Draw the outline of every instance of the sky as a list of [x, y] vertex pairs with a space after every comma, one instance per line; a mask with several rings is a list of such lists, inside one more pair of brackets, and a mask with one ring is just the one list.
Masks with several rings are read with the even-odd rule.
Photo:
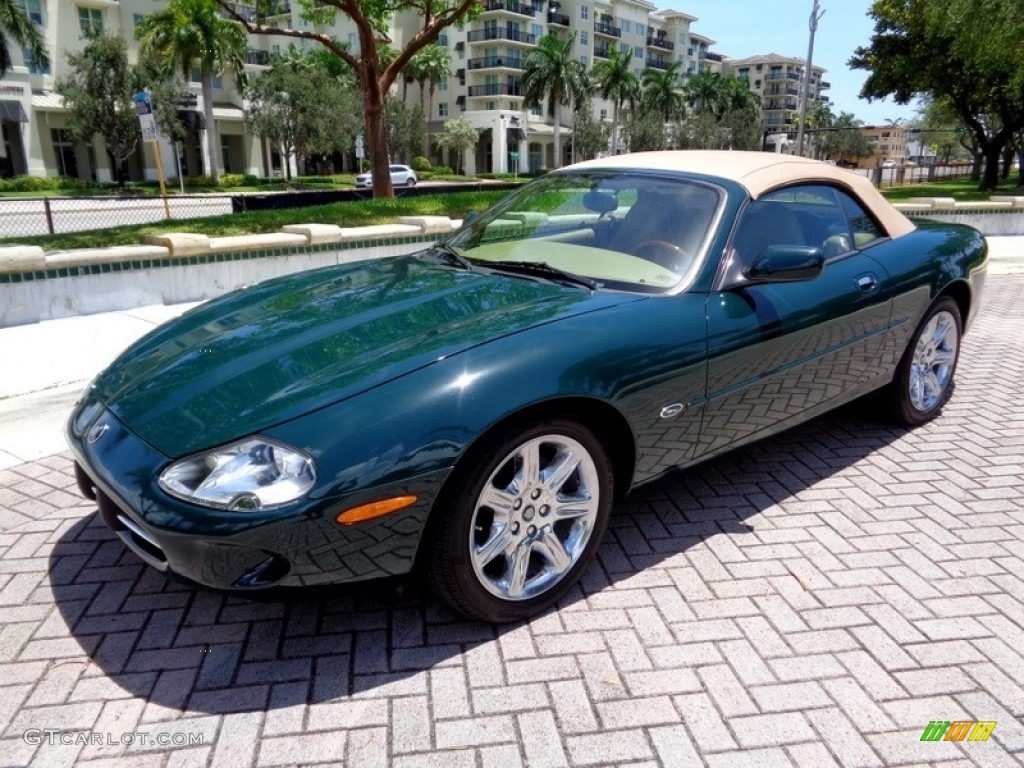
[[[671, 5], [658, 4], [699, 18], [691, 26], [692, 31], [718, 41], [710, 50], [734, 58], [772, 53], [804, 59], [808, 54], [809, 20], [815, 0], [675, 0]], [[856, 47], [869, 44], [875, 21], [867, 15], [872, 0], [819, 0], [819, 7], [825, 10], [816, 30], [812, 64], [826, 68], [825, 80], [831, 83], [831, 89], [827, 91], [834, 113], [851, 112], [867, 125], [884, 125], [889, 119], [912, 119], [916, 112], [914, 103], [900, 105], [889, 99], [870, 102], [857, 97], [868, 74], [865, 70], [850, 70], [846, 64]]]

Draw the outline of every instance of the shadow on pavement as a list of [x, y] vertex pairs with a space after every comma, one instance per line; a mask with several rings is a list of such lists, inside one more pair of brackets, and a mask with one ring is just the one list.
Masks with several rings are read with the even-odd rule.
[[[67, 529], [53, 548], [49, 568], [54, 600], [72, 636], [111, 684], [110, 699], [128, 693], [170, 710], [219, 714], [268, 710], [348, 698], [425, 692], [427, 676], [416, 674], [460, 659], [472, 675], [496, 675], [501, 685], [501, 658], [489, 642], [516, 631], [516, 625], [501, 627], [463, 621], [437, 600], [415, 579], [303, 591], [283, 599], [228, 595], [182, 585], [145, 566], [112, 535], [94, 512]], [[749, 517], [764, 514], [777, 523], [779, 502], [799, 500], [809, 490], [907, 433], [903, 430], [871, 422], [870, 402], [862, 402], [688, 470], [677, 471], [640, 489], [616, 507], [598, 558], [558, 609], [533, 620], [533, 631], [542, 633], [541, 621], [558, 623], [570, 612], [596, 610], [614, 603], [615, 591], [630, 589], [629, 580], [672, 557], [689, 567], [685, 552], [697, 544], [722, 535], [721, 547], [730, 547], [730, 537], [754, 535]], [[686, 598], [686, 585], [675, 585]]]

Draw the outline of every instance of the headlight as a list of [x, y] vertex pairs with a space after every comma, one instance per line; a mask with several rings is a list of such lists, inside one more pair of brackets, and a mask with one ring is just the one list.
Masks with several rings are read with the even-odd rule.
[[278, 506], [296, 501], [308, 493], [316, 482], [316, 472], [312, 458], [295, 449], [263, 437], [252, 437], [179, 460], [162, 472], [159, 478], [160, 487], [172, 496], [197, 504], [234, 510], [255, 510]]

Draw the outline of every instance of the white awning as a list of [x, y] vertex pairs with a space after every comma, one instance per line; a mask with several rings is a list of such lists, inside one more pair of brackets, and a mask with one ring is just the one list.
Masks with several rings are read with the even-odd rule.
[[213, 117], [217, 120], [233, 120], [240, 121], [244, 120], [244, 112], [241, 107], [228, 104], [213, 104]]
[[66, 111], [62, 98], [58, 93], [46, 91], [44, 92], [34, 92], [31, 97], [31, 105], [33, 110], [44, 111]]

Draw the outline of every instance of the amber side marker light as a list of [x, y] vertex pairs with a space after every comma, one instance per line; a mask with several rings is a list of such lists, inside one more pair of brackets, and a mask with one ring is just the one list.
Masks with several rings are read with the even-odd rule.
[[336, 522], [345, 525], [349, 525], [381, 517], [412, 505], [419, 499], [417, 495], [405, 495], [377, 501], [351, 508], [337, 515]]

